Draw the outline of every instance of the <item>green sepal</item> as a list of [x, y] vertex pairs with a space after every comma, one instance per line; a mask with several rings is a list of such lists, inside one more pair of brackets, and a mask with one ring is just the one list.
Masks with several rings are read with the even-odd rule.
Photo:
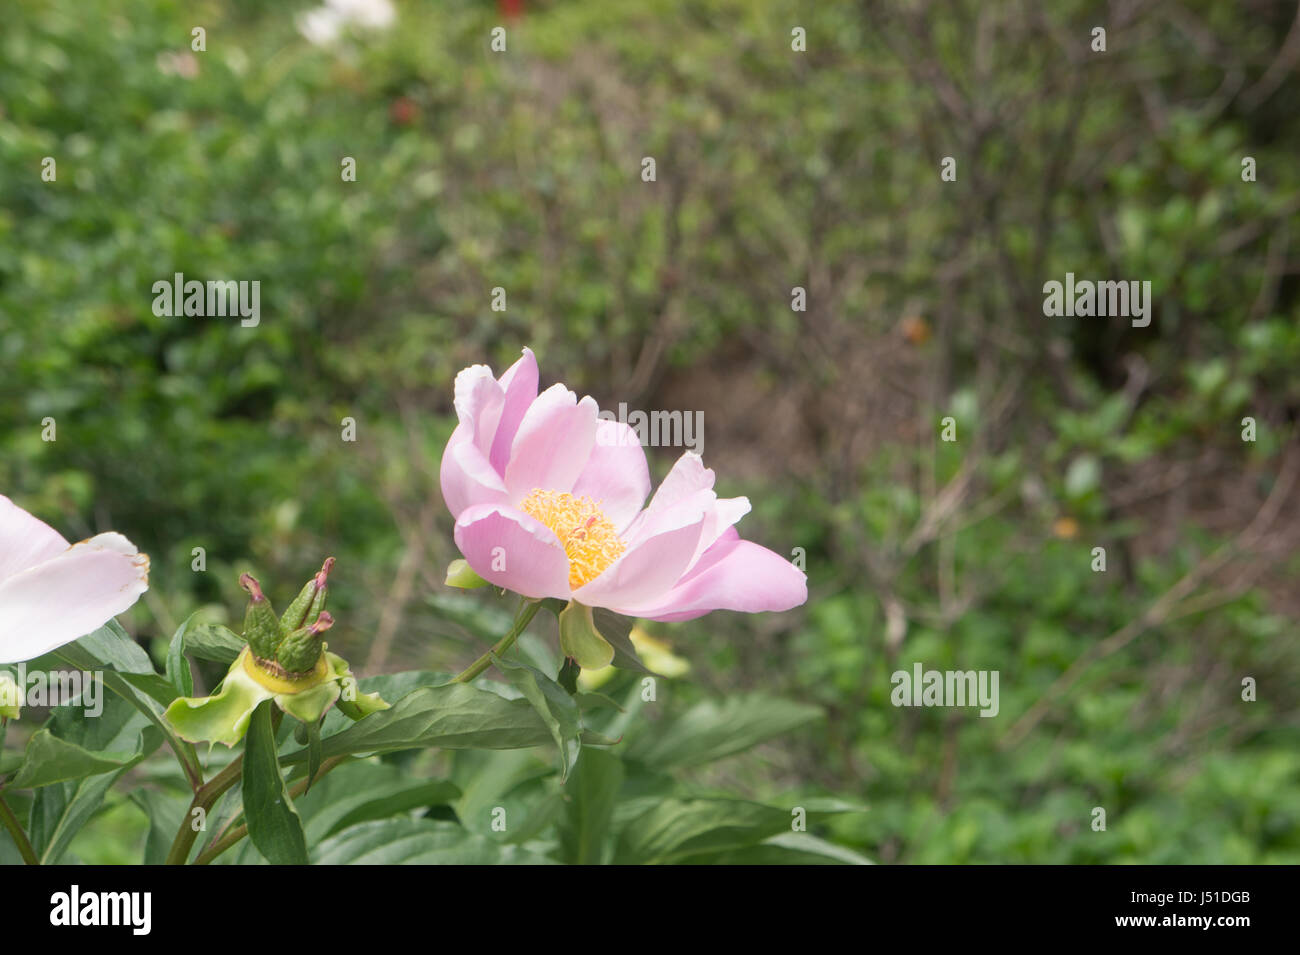
[[464, 589], [473, 589], [487, 585], [489, 582], [475, 572], [465, 559], [455, 559], [448, 566], [444, 583], [448, 586]]
[[273, 692], [260, 684], [245, 670], [244, 662], [250, 650], [245, 649], [232, 665], [216, 694], [201, 698], [179, 697], [166, 708], [164, 717], [181, 738], [189, 742], [211, 741], [231, 747], [246, 735], [251, 717], [258, 704], [275, 696]]
[[384, 700], [379, 693], [360, 693], [357, 682], [347, 662], [337, 655], [326, 651], [325, 656], [332, 672], [340, 685], [341, 691], [337, 701], [339, 711], [354, 721], [359, 720], [372, 713], [389, 708], [390, 704]]
[[580, 668], [592, 670], [599, 669], [609, 665], [614, 657], [614, 649], [596, 628], [591, 608], [572, 600], [558, 616], [561, 649], [565, 656], [573, 659]]
[[316, 723], [338, 698], [340, 694], [339, 684], [333, 679], [329, 679], [308, 689], [292, 694], [284, 693], [275, 695], [276, 704], [286, 713], [305, 723]]

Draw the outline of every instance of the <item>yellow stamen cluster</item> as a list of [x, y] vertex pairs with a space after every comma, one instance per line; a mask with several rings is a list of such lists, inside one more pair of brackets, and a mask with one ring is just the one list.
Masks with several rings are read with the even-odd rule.
[[613, 524], [603, 513], [598, 502], [584, 496], [576, 497], [570, 493], [534, 489], [520, 503], [519, 508], [552, 530], [562, 543], [569, 560], [569, 580], [572, 588], [577, 589], [603, 573], [626, 549]]

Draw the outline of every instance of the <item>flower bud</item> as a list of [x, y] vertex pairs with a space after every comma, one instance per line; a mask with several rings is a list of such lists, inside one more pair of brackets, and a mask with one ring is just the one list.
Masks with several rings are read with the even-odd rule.
[[243, 573], [240, 578], [240, 585], [249, 592], [251, 599], [246, 612], [244, 627], [244, 638], [257, 658], [271, 660], [276, 658], [277, 649], [283, 639], [284, 633], [268, 599], [264, 595], [257, 580], [248, 573]]
[[282, 616], [280, 622], [286, 633], [311, 625], [324, 607], [328, 574], [336, 560], [332, 556], [324, 561], [321, 569], [303, 588]]
[[323, 646], [322, 634], [332, 626], [333, 620], [329, 613], [323, 611], [311, 626], [296, 630], [285, 638], [277, 650], [276, 659], [280, 666], [289, 674], [305, 673], [313, 669], [320, 658]]
[[11, 719], [17, 719], [20, 714], [22, 702], [22, 694], [18, 685], [10, 674], [6, 671], [0, 671], [0, 718]]

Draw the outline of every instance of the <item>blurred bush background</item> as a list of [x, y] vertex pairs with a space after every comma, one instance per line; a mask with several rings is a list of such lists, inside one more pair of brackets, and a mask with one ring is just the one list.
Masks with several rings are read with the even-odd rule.
[[[709, 780], [763, 798], [796, 788], [868, 804], [831, 822], [830, 838], [882, 862], [1300, 862], [1297, 419], [1299, 413], [1300, 31], [1293, 2], [819, 3], [689, 0], [396, 3], [394, 23], [320, 36], [306, 3], [17, 0], [0, 29], [0, 490], [74, 539], [117, 528], [152, 555], [152, 589], [124, 622], [155, 654], [194, 608], [237, 622], [243, 569], [293, 589], [328, 553], [337, 556], [334, 643], [367, 673], [464, 667], [483, 645], [457, 614], [493, 597], [449, 593], [441, 572], [455, 553], [436, 478], [458, 369], [482, 361], [502, 371], [526, 344], [538, 352], [545, 386], [559, 379], [608, 407], [704, 411], [705, 457], [724, 495], [748, 494], [755, 505], [741, 532], [781, 553], [805, 552], [811, 599], [797, 612], [648, 627], [693, 667], [661, 692], [662, 713], [756, 688], [823, 707], [826, 720], [708, 769]], [[913, 666], [1000, 671], [1001, 713], [890, 706], [890, 673]], [[1076, 277], [1151, 281], [1154, 321], [1044, 318], [1042, 284]], [[261, 280], [261, 321], [154, 316], [152, 285], [178, 271], [193, 279]], [[82, 854], [107, 861], [142, 834], [122, 799], [105, 809], [121, 823]], [[680, 450], [648, 449], [657, 479]], [[496, 25], [507, 27], [508, 53], [488, 48]], [[940, 181], [942, 157], [957, 158], [957, 181]], [[1107, 809], [1107, 832], [1090, 830], [1092, 807]], [[938, 439], [943, 417], [955, 418], [959, 440]], [[1107, 572], [1092, 572], [1093, 547], [1106, 547]], [[807, 289], [807, 311], [791, 310], [792, 287]], [[1106, 52], [1090, 49], [1094, 26], [1107, 28]], [[1242, 702], [1242, 678], [1257, 680], [1257, 702]], [[57, 181], [40, 179], [44, 156], [57, 159]], [[356, 158], [356, 182], [341, 180], [342, 157]], [[806, 30], [807, 52], [791, 51], [792, 28]], [[341, 441], [342, 418], [355, 418], [357, 441]], [[656, 158], [656, 182], [640, 179], [645, 156]], [[206, 29], [206, 51], [191, 50], [192, 28]]]

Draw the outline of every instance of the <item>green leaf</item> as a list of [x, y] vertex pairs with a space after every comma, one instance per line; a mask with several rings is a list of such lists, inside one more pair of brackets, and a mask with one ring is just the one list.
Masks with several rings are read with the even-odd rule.
[[460, 789], [448, 781], [413, 779], [404, 769], [375, 760], [355, 762], [339, 768], [321, 780], [297, 801], [309, 843], [316, 844], [342, 830], [361, 823], [451, 804], [460, 796]]
[[[640, 801], [643, 811], [623, 824], [613, 862], [620, 864], [685, 862], [698, 863], [731, 858], [760, 846], [768, 846], [768, 856], [775, 858], [781, 850], [792, 852], [792, 846], [810, 851], [813, 844], [805, 840], [792, 842], [775, 837], [801, 835], [791, 828], [800, 818], [805, 823], [823, 816], [864, 811], [864, 807], [835, 798], [804, 798], [792, 800], [789, 807], [776, 807], [750, 801], [723, 797], [686, 799], [646, 797]], [[627, 800], [616, 808], [621, 812], [626, 804], [638, 800]]]
[[501, 864], [550, 864], [550, 860], [513, 845], [500, 843], [468, 832], [456, 823], [423, 819], [388, 819], [360, 824], [346, 830], [320, 844], [313, 854], [316, 864], [384, 864], [492, 865]]
[[102, 665], [109, 666], [121, 673], [154, 674], [155, 669], [147, 654], [125, 631], [115, 618], [93, 633], [77, 641], [74, 645], [89, 654]]
[[68, 782], [47, 786], [36, 791], [32, 806], [29, 836], [42, 865], [58, 864], [79, 831], [99, 809], [107, 792], [126, 769], [116, 772], [87, 777], [75, 782]]
[[53, 736], [47, 729], [41, 728], [28, 741], [23, 765], [11, 784], [16, 788], [35, 788], [125, 768], [136, 760], [136, 752], [111, 752], [93, 753]]
[[196, 657], [229, 665], [236, 659], [247, 642], [224, 626], [208, 623], [190, 626], [185, 635], [184, 650]]
[[556, 682], [534, 667], [502, 659], [493, 655], [492, 659], [511, 684], [518, 688], [528, 702], [532, 705], [547, 727], [559, 751], [561, 778], [566, 778], [581, 750], [581, 726], [578, 705], [570, 694]]
[[584, 750], [565, 786], [565, 810], [560, 825], [560, 841], [562, 857], [569, 864], [600, 864], [603, 860], [605, 844], [618, 794], [622, 786], [624, 774], [621, 760], [606, 751], [589, 748]]
[[252, 717], [246, 738], [243, 774], [244, 812], [250, 840], [267, 860], [275, 864], [306, 864], [308, 860], [305, 837], [301, 819], [290, 797], [280, 770], [272, 721], [272, 702], [264, 701], [257, 708]]
[[[43, 864], [58, 863], [82, 827], [99, 809], [107, 792], [122, 775], [159, 747], [164, 736], [127, 700], [117, 697], [106, 697], [99, 715], [93, 717], [81, 706], [56, 706], [45, 726], [32, 737], [20, 773], [23, 786], [37, 787], [30, 813], [29, 836]], [[119, 673], [105, 670], [105, 684]]]
[[[467, 684], [453, 683], [440, 686], [419, 688], [396, 701], [390, 709], [378, 712], [323, 740], [324, 757], [365, 753], [381, 753], [413, 748], [436, 747], [455, 749], [517, 749], [542, 745], [552, 740], [550, 731], [530, 703], [522, 699], [508, 700], [493, 692]], [[309, 758], [306, 750], [300, 750], [285, 758], [285, 764], [297, 764]]]
[[[127, 701], [154, 724], [195, 777], [200, 771], [193, 747], [179, 739], [161, 717], [162, 709], [155, 695], [162, 692], [163, 679], [156, 674], [147, 656], [114, 620], [94, 633], [75, 642], [64, 646], [29, 666], [51, 668], [63, 663], [84, 670], [102, 672], [104, 684], [113, 693]], [[131, 683], [136, 679], [145, 686], [144, 691]]]
[[730, 697], [720, 705], [711, 701], [696, 705], [653, 736], [641, 738], [631, 747], [627, 758], [639, 760], [656, 769], [677, 769], [701, 765], [750, 748], [820, 718], [823, 712], [818, 707], [756, 694]]
[[191, 628], [199, 610], [187, 617], [176, 631], [169, 645], [166, 663], [166, 676], [178, 696], [194, 696], [193, 676], [187, 659], [184, 654], [186, 633]]
[[135, 673], [124, 673], [120, 675], [121, 680], [129, 684], [163, 706], [167, 706], [178, 697], [175, 688], [167, 677], [154, 673], [145, 674]]
[[[134, 757], [119, 767], [75, 780], [43, 784], [37, 789], [32, 803], [30, 833], [33, 844], [43, 864], [53, 864], [61, 859], [79, 831], [99, 809], [107, 792], [123, 774], [159, 747], [163, 737], [128, 701], [117, 697], [108, 697], [103, 702], [103, 711], [93, 719], [79, 706], [61, 706], [55, 708], [44, 729], [50, 736], [90, 754], [118, 753], [134, 750]], [[41, 752], [36, 752], [32, 773], [42, 773]], [[107, 671], [104, 677], [115, 676], [120, 675]]]
[[565, 801], [563, 791], [550, 791], [525, 803], [524, 807], [525, 811], [523, 821], [517, 824], [512, 822], [506, 834], [505, 842], [520, 845], [547, 837], [551, 828], [558, 820], [564, 808]]
[[450, 778], [463, 792], [453, 807], [457, 818], [472, 831], [485, 833], [489, 831], [498, 807], [506, 810], [508, 826], [503, 836], [505, 841], [515, 841], [515, 836], [524, 833], [525, 817], [531, 815], [529, 795], [539, 787], [554, 786], [555, 770], [538, 760], [534, 752], [517, 750], [468, 750], [457, 752], [452, 760]]
[[185, 817], [188, 794], [184, 797], [179, 794], [170, 794], [147, 788], [130, 790], [129, 797], [144, 813], [149, 822], [149, 829], [146, 839], [143, 862], [147, 865], [160, 865], [164, 863], [175, 835]]
[[614, 859], [615, 864], [640, 864], [676, 862], [695, 854], [742, 848], [758, 844], [769, 837], [791, 829], [791, 816], [788, 812], [752, 802], [723, 799], [666, 799], [630, 822], [620, 835]]
[[607, 695], [592, 691], [574, 693], [574, 700], [578, 703], [579, 709], [583, 712], [606, 709], [614, 710], [619, 713], [625, 713], [626, 709], [616, 701]]
[[37, 788], [84, 777], [129, 768], [161, 745], [161, 735], [150, 726], [149, 721], [122, 699], [111, 697], [103, 700], [99, 713], [93, 717], [82, 704], [64, 705], [55, 708], [45, 726], [35, 732], [28, 742], [21, 767], [11, 784], [16, 788]]
[[614, 648], [613, 666], [620, 668], [633, 670], [657, 677], [661, 676], [645, 666], [636, 654], [635, 648], [630, 638], [630, 632], [635, 622], [633, 618], [617, 614], [605, 608], [593, 608], [593, 620], [601, 635]]
[[872, 860], [854, 851], [832, 843], [806, 832], [788, 832], [773, 836], [754, 846], [720, 853], [709, 857], [692, 857], [691, 861], [723, 865], [872, 865]]

